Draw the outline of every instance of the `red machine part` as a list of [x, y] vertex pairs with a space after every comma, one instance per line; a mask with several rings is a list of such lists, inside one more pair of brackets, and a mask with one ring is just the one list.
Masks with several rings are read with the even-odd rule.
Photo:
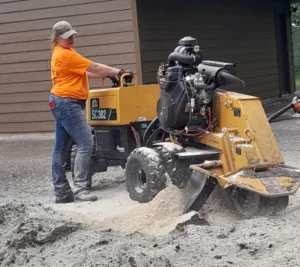
[[298, 101], [294, 106], [293, 108], [296, 113], [300, 113], [300, 104]]

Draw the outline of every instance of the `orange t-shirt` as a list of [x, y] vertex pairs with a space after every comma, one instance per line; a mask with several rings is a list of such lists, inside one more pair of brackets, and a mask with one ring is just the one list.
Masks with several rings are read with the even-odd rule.
[[52, 56], [51, 63], [51, 76], [53, 85], [51, 93], [57, 96], [67, 98], [73, 98], [82, 100], [86, 100], [88, 96], [89, 90], [88, 80], [86, 72], [88, 68], [93, 62], [78, 54], [74, 49], [67, 49], [57, 45], [54, 49]]

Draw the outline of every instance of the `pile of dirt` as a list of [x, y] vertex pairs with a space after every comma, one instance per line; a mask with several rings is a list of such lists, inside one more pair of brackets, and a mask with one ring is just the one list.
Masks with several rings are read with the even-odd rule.
[[196, 212], [183, 213], [184, 208], [187, 201], [187, 189], [180, 189], [168, 181], [168, 186], [163, 190], [149, 203], [139, 203], [130, 199], [126, 190], [124, 184], [114, 187], [108, 188], [100, 193], [99, 198], [100, 200], [92, 203], [88, 202], [75, 203], [60, 205], [52, 205], [51, 207], [57, 211], [66, 214], [75, 221], [81, 223], [91, 225], [105, 229], [111, 229], [126, 234], [137, 232], [153, 236], [161, 236], [166, 235], [176, 229], [188, 224], [222, 225], [233, 222], [239, 219], [228, 197], [221, 189], [217, 187], [208, 200], [201, 211], [201, 214], [196, 216]]
[[[157, 199], [147, 204], [141, 204], [130, 199], [124, 185], [124, 171], [120, 168], [110, 168], [108, 172], [95, 175], [94, 179], [93, 192], [99, 197], [99, 201], [88, 203], [53, 204], [53, 188], [51, 184], [51, 154], [53, 140], [37, 140], [34, 135], [34, 142], [28, 141], [1, 142], [0, 161], [0, 198], [1, 202], [0, 209], [0, 267], [13, 266], [31, 267], [50, 266], [78, 266], [123, 267], [152, 266], [161, 267], [204, 266], [208, 267], [223, 266], [242, 266], [246, 267], [261, 266], [267, 267], [282, 266], [300, 266], [299, 247], [297, 232], [300, 222], [300, 194], [291, 197], [289, 207], [278, 216], [266, 217], [257, 217], [241, 221], [229, 207], [225, 196], [220, 195], [216, 188], [201, 211], [201, 219], [192, 214], [190, 218], [182, 217], [184, 192], [170, 187], [158, 194]], [[299, 167], [300, 161], [291, 150], [298, 151], [297, 142], [289, 142], [295, 139], [300, 125], [291, 122], [288, 126], [284, 125], [281, 142], [288, 164]]]
[[[144, 204], [131, 201], [122, 184], [115, 187], [107, 188], [101, 193], [102, 199], [96, 202], [74, 203], [58, 205], [52, 205], [65, 212], [61, 213], [43, 204], [33, 204], [29, 202], [8, 202], [0, 207], [0, 266], [94, 266], [104, 266], [109, 267], [122, 266], [126, 267], [149, 266], [171, 266], [175, 267], [188, 266], [263, 266], [267, 267], [280, 266], [298, 266], [299, 260], [296, 252], [300, 249], [296, 236], [295, 230], [300, 221], [299, 206], [299, 199], [293, 199], [289, 208], [281, 216], [269, 217], [259, 217], [248, 220], [234, 220], [234, 213], [227, 209], [226, 198], [221, 196], [218, 188], [213, 193], [203, 208], [201, 214], [206, 220], [195, 221], [195, 215], [189, 214], [189, 218], [182, 216], [182, 209], [184, 205], [185, 192], [171, 185], [161, 192], [157, 196], [152, 202]], [[67, 217], [77, 211], [77, 216]]]
[[139, 232], [157, 236], [166, 234], [175, 229], [178, 224], [189, 220], [194, 213], [192, 212], [188, 214], [183, 214], [183, 210], [186, 202], [187, 196], [186, 191], [178, 189], [178, 188], [170, 183], [167, 188], [158, 193], [158, 194], [151, 202], [142, 204], [124, 214], [114, 216], [103, 220], [100, 224], [105, 227], [109, 227], [120, 232], [127, 233]]
[[101, 222], [100, 225], [106, 227], [125, 233], [139, 232], [154, 236], [161, 236], [166, 235], [174, 230], [179, 228], [184, 225], [223, 225], [233, 223], [241, 219], [240, 215], [235, 210], [233, 204], [230, 200], [228, 195], [224, 193], [224, 190], [217, 186], [211, 195], [199, 214], [193, 211], [183, 215], [183, 210], [187, 201], [187, 189], [180, 189], [169, 182], [168, 186], [157, 195], [151, 202], [142, 204], [124, 214], [120, 214], [106, 219]]
[[122, 185], [115, 184], [111, 184], [98, 195], [100, 201], [92, 202], [78, 202], [61, 205], [52, 205], [51, 207], [57, 211], [66, 214], [75, 221], [85, 224], [91, 225], [95, 225], [104, 229], [110, 229], [127, 234], [138, 232], [150, 235], [157, 236], [165, 235], [176, 228], [178, 224], [185, 222], [191, 218], [196, 213], [183, 214], [183, 209], [185, 205], [187, 196], [187, 191], [179, 189], [171, 183], [163, 190], [149, 203], [139, 203], [130, 199], [123, 183]]
[[51, 209], [43, 206], [42, 204], [32, 204], [16, 202], [11, 202], [0, 206], [0, 237], [1, 235], [0, 244], [0, 266], [8, 266], [16, 264], [16, 260], [21, 265], [28, 261], [28, 255], [24, 254], [20, 257], [21, 251], [25, 249], [32, 248], [41, 247], [47, 244], [56, 242], [58, 240], [65, 237], [79, 229], [80, 225], [66, 220]]

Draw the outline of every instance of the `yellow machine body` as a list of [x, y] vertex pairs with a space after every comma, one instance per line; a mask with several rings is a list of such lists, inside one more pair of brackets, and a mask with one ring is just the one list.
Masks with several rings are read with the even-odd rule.
[[[190, 166], [193, 171], [203, 173], [208, 177], [215, 177], [220, 185], [224, 189], [234, 186], [255, 192], [265, 197], [269, 197], [289, 195], [297, 191], [300, 185], [300, 171], [285, 165], [274, 135], [259, 98], [239, 93], [221, 90], [215, 90], [213, 94], [213, 116], [215, 120], [212, 130], [198, 137], [198, 142], [220, 151], [219, 160], [207, 161], [201, 164], [194, 164]], [[87, 103], [86, 116], [90, 126], [119, 126], [128, 125], [135, 122], [152, 121], [157, 115], [157, 102], [160, 96], [160, 89], [158, 84], [146, 85], [139, 85], [125, 86], [122, 81], [120, 87], [105, 88], [90, 91]], [[171, 135], [171, 142], [178, 142]]]
[[212, 177], [216, 178], [221, 186], [225, 189], [233, 185], [255, 192], [267, 197], [280, 196], [292, 194], [299, 188], [300, 184], [299, 180], [300, 176], [299, 170], [283, 165], [284, 162], [273, 133], [259, 98], [242, 94], [220, 90], [215, 90], [213, 100], [213, 113], [216, 118], [216, 124], [213, 131], [203, 135], [199, 139], [199, 143], [221, 150], [219, 160], [213, 161], [207, 161], [202, 164], [190, 165], [191, 169], [203, 173], [208, 177]]
[[121, 87], [116, 87], [91, 90], [89, 93], [89, 97], [87, 102], [86, 115], [89, 124], [93, 126], [114, 126], [127, 125], [134, 122], [149, 121], [153, 120], [156, 116], [156, 107], [159, 96], [159, 87], [157, 84], [149, 85], [140, 85], [124, 86], [123, 82], [121, 82]]

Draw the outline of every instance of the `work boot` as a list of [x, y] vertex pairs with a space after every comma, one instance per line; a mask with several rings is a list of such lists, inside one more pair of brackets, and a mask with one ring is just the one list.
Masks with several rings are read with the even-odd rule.
[[55, 199], [55, 203], [69, 203], [74, 202], [74, 197], [73, 192], [69, 192], [66, 196], [62, 197], [56, 196]]
[[91, 192], [87, 190], [82, 190], [80, 191], [74, 196], [76, 201], [96, 201], [98, 199], [96, 195], [91, 194]]

